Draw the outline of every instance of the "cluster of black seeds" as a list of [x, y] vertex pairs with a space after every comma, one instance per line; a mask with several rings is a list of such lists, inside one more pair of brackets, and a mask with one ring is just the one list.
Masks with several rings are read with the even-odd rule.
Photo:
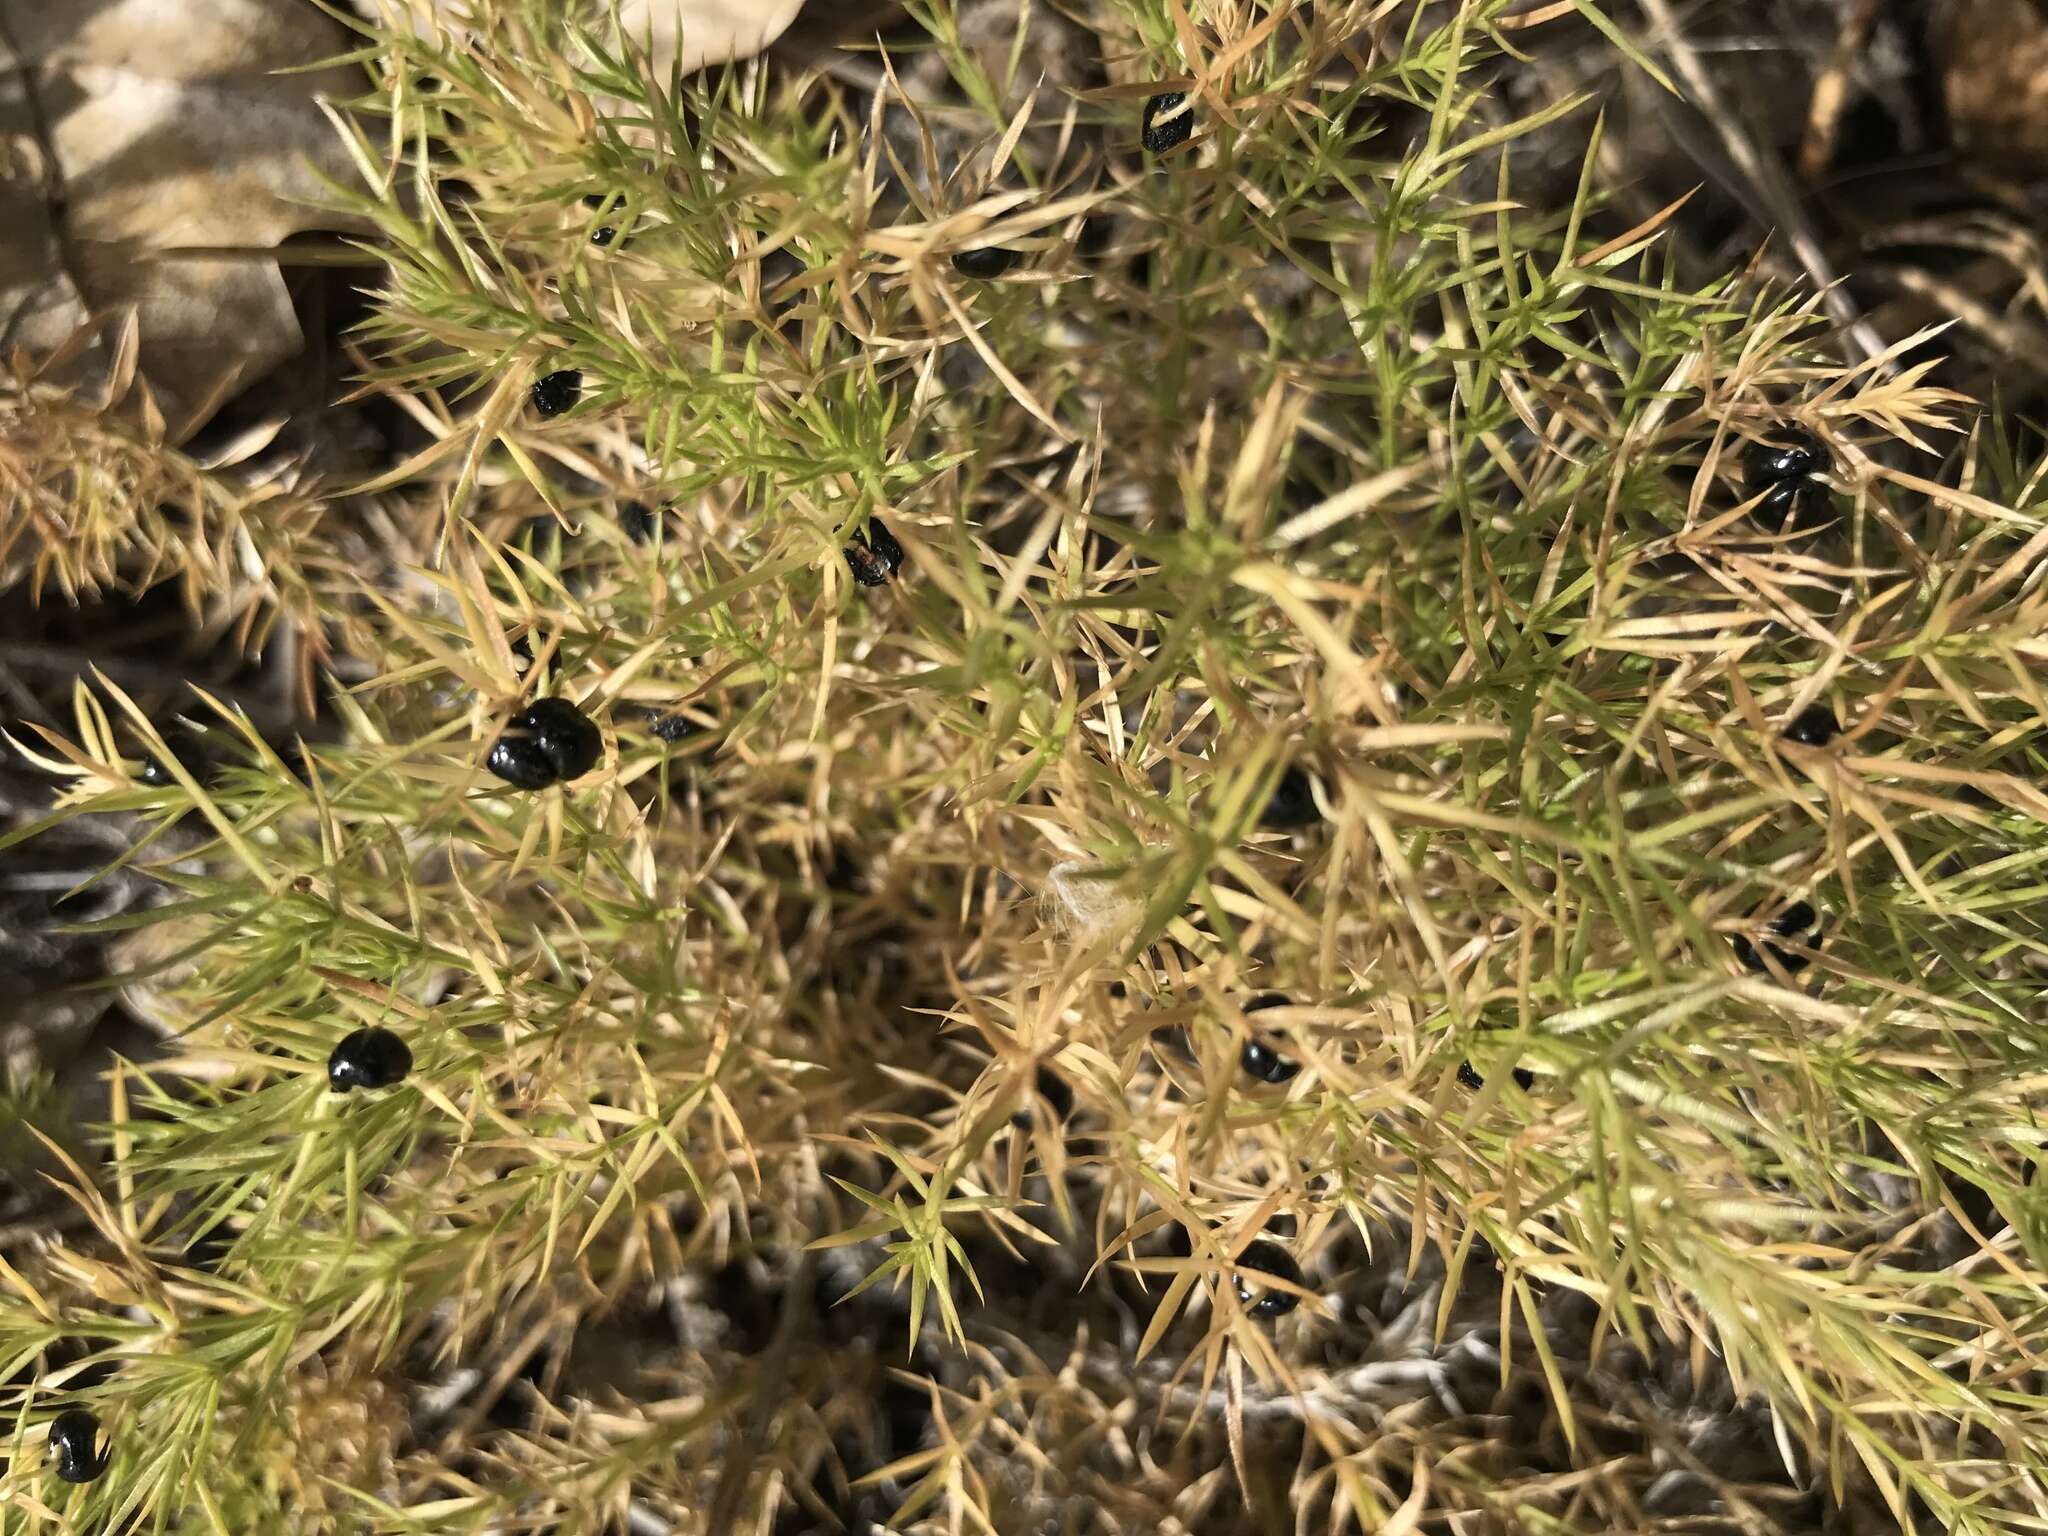
[[[1300, 1064], [1281, 1055], [1261, 1037], [1255, 1034], [1246, 1039], [1240, 1054], [1240, 1065], [1247, 1075], [1265, 1083], [1276, 1085], [1289, 1081], [1300, 1072]], [[1290, 1000], [1282, 994], [1268, 993], [1255, 997], [1244, 1004], [1241, 1011], [1248, 1014], [1270, 1008], [1290, 1006]]]
[[1824, 519], [1830, 507], [1827, 486], [1816, 476], [1828, 466], [1828, 453], [1816, 437], [1801, 428], [1779, 428], [1768, 440], [1751, 443], [1744, 453], [1745, 484], [1752, 493], [1763, 492], [1763, 499], [1755, 515], [1770, 529], [1781, 531], [1809, 527]]
[[[1485, 1079], [1468, 1061], [1461, 1062], [1457, 1072], [1457, 1081], [1468, 1089], [1476, 1091], [1483, 1087]], [[1534, 1084], [1534, 1073], [1528, 1069], [1517, 1067], [1511, 1072], [1516, 1085], [1526, 1091]]]

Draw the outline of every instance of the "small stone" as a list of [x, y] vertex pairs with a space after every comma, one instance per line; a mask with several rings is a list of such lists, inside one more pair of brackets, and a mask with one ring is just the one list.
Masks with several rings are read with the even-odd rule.
[[999, 277], [1011, 269], [1019, 259], [1019, 252], [1001, 247], [987, 246], [975, 249], [957, 252], [951, 256], [951, 263], [955, 270], [966, 277], [985, 280]]
[[1169, 91], [1154, 95], [1147, 101], [1143, 110], [1141, 139], [1145, 149], [1161, 155], [1187, 141], [1193, 131], [1193, 107], [1184, 91]]
[[866, 587], [878, 587], [887, 583], [902, 564], [905, 552], [879, 519], [871, 517], [866, 534], [854, 533], [852, 542], [844, 549], [844, 556], [856, 580]]
[[663, 742], [672, 744], [691, 734], [696, 727], [689, 717], [681, 711], [657, 712], [649, 728], [652, 735]]
[[1749, 444], [1743, 454], [1745, 482], [1753, 492], [1809, 476], [1827, 467], [1828, 455], [1819, 440], [1802, 428], [1786, 427], [1774, 431], [1768, 440]]
[[1817, 748], [1827, 745], [1840, 732], [1841, 727], [1834, 713], [1824, 705], [1814, 705], [1801, 712], [1784, 731], [1784, 739], [1803, 746]]
[[51, 1424], [48, 1441], [57, 1477], [68, 1483], [83, 1484], [94, 1480], [107, 1468], [109, 1453], [99, 1445], [100, 1425], [94, 1414], [82, 1409], [69, 1409], [60, 1414]]
[[1235, 1261], [1240, 1272], [1234, 1276], [1234, 1287], [1239, 1300], [1253, 1317], [1264, 1320], [1280, 1317], [1298, 1306], [1301, 1299], [1298, 1294], [1257, 1286], [1241, 1271], [1252, 1270], [1298, 1285], [1303, 1283], [1302, 1272], [1289, 1253], [1277, 1243], [1264, 1239], [1258, 1239], [1249, 1244]]
[[1299, 1073], [1301, 1065], [1281, 1055], [1259, 1038], [1254, 1037], [1247, 1040], [1241, 1050], [1240, 1063], [1243, 1070], [1249, 1075], [1268, 1084], [1278, 1085], [1291, 1079]]
[[531, 399], [537, 413], [544, 418], [553, 418], [573, 408], [579, 401], [582, 390], [582, 373], [575, 369], [566, 369], [552, 372], [535, 381], [531, 387]]
[[329, 1057], [327, 1072], [330, 1088], [337, 1093], [345, 1093], [358, 1089], [379, 1089], [392, 1086], [403, 1080], [413, 1067], [413, 1056], [405, 1042], [393, 1032], [379, 1027], [365, 1027], [352, 1032], [338, 1043]]
[[556, 697], [536, 700], [513, 718], [487, 758], [489, 771], [518, 789], [537, 790], [580, 777], [594, 767], [603, 753], [602, 736], [595, 724], [574, 703]]
[[1322, 818], [1316, 801], [1312, 782], [1307, 772], [1298, 766], [1290, 765], [1283, 774], [1260, 814], [1260, 825], [1277, 829], [1297, 829], [1315, 824]]
[[[1808, 957], [1790, 953], [1777, 945], [1752, 943], [1747, 936], [1737, 935], [1733, 946], [1739, 961], [1749, 970], [1761, 972], [1767, 969], [1764, 951], [1788, 973], [1796, 973], [1809, 965]], [[1816, 925], [1816, 910], [1807, 902], [1801, 901], [1794, 904], [1766, 925], [1766, 932], [1780, 938], [1799, 938]], [[1810, 940], [1800, 939], [1810, 945]]]

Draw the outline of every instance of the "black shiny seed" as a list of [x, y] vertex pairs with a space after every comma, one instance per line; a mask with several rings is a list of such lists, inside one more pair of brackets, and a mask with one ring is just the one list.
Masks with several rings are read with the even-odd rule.
[[1772, 932], [1782, 937], [1790, 937], [1812, 927], [1816, 919], [1815, 909], [1808, 902], [1800, 901], [1789, 908], [1769, 925]]
[[565, 369], [552, 372], [535, 381], [531, 387], [531, 399], [537, 413], [544, 418], [552, 418], [574, 407], [580, 398], [582, 389], [582, 374], [577, 369]]
[[1745, 482], [1752, 491], [1806, 477], [1824, 468], [1828, 461], [1826, 450], [1812, 434], [1800, 428], [1782, 428], [1773, 432], [1767, 441], [1752, 443], [1745, 448], [1743, 458]]
[[574, 704], [560, 698], [544, 698], [536, 700], [513, 718], [487, 758], [489, 770], [518, 789], [536, 790], [578, 778], [594, 767], [602, 754], [602, 736], [595, 724]]
[[993, 279], [1009, 271], [1019, 259], [1019, 252], [1001, 247], [987, 246], [952, 254], [951, 265], [962, 275], [976, 279]]
[[[1260, 1239], [1250, 1243], [1235, 1261], [1240, 1270], [1254, 1270], [1298, 1285], [1303, 1282], [1302, 1272], [1289, 1253], [1276, 1242]], [[1239, 1300], [1255, 1318], [1270, 1319], [1283, 1315], [1299, 1305], [1300, 1297], [1294, 1293], [1268, 1289], [1249, 1284], [1245, 1275], [1241, 1272], [1234, 1277], [1234, 1286]]]
[[48, 1443], [55, 1462], [56, 1475], [65, 1482], [80, 1484], [91, 1482], [105, 1470], [109, 1456], [98, 1446], [100, 1424], [93, 1414], [83, 1409], [69, 1409], [60, 1414], [51, 1424]]
[[1753, 517], [1767, 528], [1779, 531], [1794, 531], [1813, 527], [1824, 521], [1833, 509], [1826, 486], [1815, 478], [1780, 481], [1769, 488]]
[[1260, 825], [1281, 829], [1294, 829], [1316, 824], [1321, 818], [1309, 776], [1300, 766], [1290, 766], [1283, 774], [1260, 814]]
[[[1787, 973], [1795, 973], [1809, 965], [1808, 957], [1790, 953], [1778, 946], [1769, 944], [1755, 945], [1745, 936], [1738, 935], [1734, 941], [1734, 948], [1739, 961], [1748, 969], [1761, 972], [1767, 968], [1762, 952], [1766, 951]], [[1768, 932], [1780, 938], [1795, 938], [1816, 926], [1816, 910], [1808, 903], [1801, 900], [1765, 925]]]
[[1168, 91], [1153, 96], [1147, 101], [1143, 110], [1141, 139], [1145, 149], [1157, 154], [1165, 152], [1187, 141], [1193, 130], [1193, 109], [1184, 91]]
[[1784, 731], [1784, 739], [1803, 746], [1819, 748], [1827, 745], [1841, 730], [1840, 724], [1831, 710], [1824, 705], [1814, 705], [1801, 712]]
[[904, 557], [904, 550], [878, 518], [870, 518], [867, 532], [853, 534], [854, 542], [845, 547], [844, 556], [857, 581], [866, 586], [877, 587], [886, 583], [900, 567]]
[[[196, 782], [204, 784], [211, 780], [213, 765], [203, 742], [196, 731], [180, 722], [172, 725], [160, 733], [170, 756], [176, 759]], [[146, 757], [137, 777], [142, 784], [156, 788], [168, 787], [177, 783], [165, 755], [153, 752]]]
[[402, 1080], [412, 1068], [413, 1056], [405, 1042], [393, 1032], [379, 1027], [367, 1027], [352, 1032], [338, 1043], [329, 1057], [327, 1071], [330, 1089], [344, 1094], [358, 1088], [377, 1089], [391, 1086]]
[[591, 243], [596, 246], [605, 247], [611, 244], [616, 234], [615, 227], [606, 225], [597, 227], [591, 234]]
[[1300, 1064], [1281, 1055], [1256, 1036], [1247, 1040], [1241, 1050], [1240, 1065], [1248, 1075], [1267, 1083], [1276, 1085], [1288, 1081], [1300, 1071]]

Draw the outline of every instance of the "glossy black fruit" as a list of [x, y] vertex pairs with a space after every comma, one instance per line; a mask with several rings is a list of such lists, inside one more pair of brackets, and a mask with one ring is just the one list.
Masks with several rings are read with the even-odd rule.
[[878, 518], [870, 517], [866, 534], [854, 533], [854, 542], [845, 547], [844, 556], [857, 581], [866, 586], [878, 587], [886, 583], [902, 564], [905, 552]]
[[1165, 152], [1187, 141], [1193, 130], [1193, 107], [1184, 91], [1168, 91], [1153, 96], [1147, 101], [1143, 110], [1141, 139], [1145, 149], [1157, 154]]
[[1803, 746], [1819, 748], [1827, 745], [1842, 729], [1831, 709], [1821, 705], [1814, 705], [1801, 712], [1784, 731], [1784, 739]]
[[311, 784], [311, 771], [303, 738], [295, 735], [288, 741], [277, 744], [275, 750], [280, 761], [291, 775], [303, 784]]
[[[1461, 1063], [1457, 1074], [1458, 1080], [1463, 1086], [1476, 1091], [1484, 1086], [1484, 1077], [1467, 1061]], [[1534, 1073], [1528, 1069], [1518, 1067], [1513, 1069], [1512, 1076], [1518, 1087], [1526, 1091], [1534, 1084]]]
[[344, 1094], [356, 1089], [380, 1089], [399, 1083], [411, 1070], [414, 1061], [410, 1049], [398, 1035], [380, 1027], [368, 1027], [354, 1031], [342, 1039], [330, 1054], [327, 1070], [330, 1089]]
[[1768, 441], [1748, 444], [1743, 456], [1745, 482], [1752, 491], [1807, 477], [1827, 467], [1828, 458], [1825, 447], [1810, 433], [1798, 428], [1781, 428], [1772, 433]]
[[582, 376], [579, 370], [566, 369], [552, 372], [535, 381], [531, 387], [531, 399], [537, 413], [544, 418], [551, 418], [567, 411], [576, 405], [582, 393]]
[[591, 237], [591, 244], [601, 247], [609, 246], [615, 237], [616, 231], [614, 226], [598, 226], [593, 231]]
[[51, 1424], [48, 1443], [57, 1476], [65, 1482], [80, 1484], [91, 1482], [105, 1470], [109, 1454], [99, 1446], [100, 1425], [94, 1414], [82, 1409], [69, 1409], [60, 1414]]
[[618, 515], [618, 521], [621, 531], [634, 543], [644, 543], [652, 537], [660, 523], [660, 514], [637, 500], [621, 504]]
[[1290, 766], [1283, 774], [1260, 814], [1260, 825], [1278, 829], [1295, 829], [1315, 824], [1321, 817], [1309, 775], [1300, 766]]
[[1255, 1318], [1269, 1319], [1281, 1316], [1298, 1306], [1300, 1298], [1297, 1294], [1264, 1288], [1250, 1282], [1242, 1271], [1249, 1269], [1298, 1285], [1303, 1282], [1302, 1272], [1289, 1253], [1276, 1242], [1260, 1239], [1248, 1245], [1235, 1261], [1240, 1271], [1234, 1278], [1234, 1286], [1239, 1300]]
[[967, 277], [978, 279], [992, 279], [1000, 276], [1011, 269], [1019, 259], [1020, 252], [1000, 247], [987, 246], [953, 254], [950, 261], [956, 271]]
[[1288, 1081], [1300, 1071], [1300, 1064], [1280, 1055], [1256, 1036], [1247, 1040], [1241, 1049], [1240, 1062], [1243, 1069], [1248, 1075], [1267, 1083], [1276, 1085]]
[[1825, 520], [1833, 509], [1826, 486], [1815, 478], [1779, 481], [1769, 489], [1753, 515], [1756, 521], [1771, 530], [1786, 531], [1812, 528]]
[[595, 724], [575, 705], [559, 697], [536, 700], [513, 718], [487, 758], [489, 771], [519, 789], [536, 790], [580, 777], [594, 767], [602, 754], [602, 737]]
[[[195, 730], [181, 722], [175, 722], [160, 733], [169, 752], [195, 781], [204, 784], [211, 780], [213, 765], [203, 741]], [[154, 752], [147, 756], [137, 776], [139, 781], [146, 786], [160, 788], [175, 784], [176, 780], [164, 755]]]
[[[1768, 969], [1762, 952], [1767, 952], [1787, 973], [1796, 973], [1809, 963], [1807, 957], [1791, 953], [1778, 946], [1769, 944], [1753, 945], [1747, 937], [1738, 935], [1734, 941], [1734, 948], [1740, 962], [1751, 971], [1763, 971]], [[1788, 908], [1766, 925], [1766, 932], [1781, 938], [1799, 938], [1815, 927], [1817, 914], [1809, 903], [1801, 901]]]

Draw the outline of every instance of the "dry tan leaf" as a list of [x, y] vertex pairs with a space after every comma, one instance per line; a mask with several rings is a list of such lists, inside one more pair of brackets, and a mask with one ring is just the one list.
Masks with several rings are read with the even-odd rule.
[[[140, 367], [176, 436], [190, 435], [235, 389], [298, 351], [303, 342], [273, 249], [284, 237], [319, 223], [320, 174], [345, 180], [349, 169], [332, 130], [315, 106], [316, 93], [348, 94], [360, 84], [349, 69], [280, 75], [340, 54], [350, 44], [346, 30], [302, 0], [78, 0], [0, 0], [0, 127], [7, 131], [9, 175], [4, 194], [8, 233], [0, 247], [0, 333], [35, 350], [55, 346], [87, 319], [114, 322], [131, 310], [140, 318]], [[94, 360], [104, 369], [112, 362], [103, 344]]]

